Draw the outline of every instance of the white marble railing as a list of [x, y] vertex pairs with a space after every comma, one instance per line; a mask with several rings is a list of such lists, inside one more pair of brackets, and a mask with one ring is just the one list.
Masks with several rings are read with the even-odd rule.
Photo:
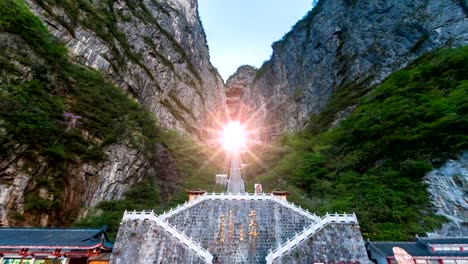
[[294, 204], [286, 200], [279, 198], [281, 197], [273, 196], [272, 194], [271, 199], [277, 203], [290, 209], [299, 214], [316, 222], [321, 220], [321, 218], [315, 214], [311, 214], [308, 210], [305, 210], [299, 206], [297, 206]]
[[190, 238], [164, 220], [178, 213], [194, 206], [206, 200], [271, 200], [294, 211], [299, 214], [305, 216], [314, 222], [301, 232], [281, 245], [276, 249], [268, 254], [266, 258], [267, 263], [271, 263], [282, 255], [298, 245], [330, 223], [358, 223], [355, 214], [327, 214], [322, 217], [312, 214], [308, 211], [276, 196], [264, 193], [260, 194], [244, 193], [230, 194], [232, 193], [213, 193], [202, 195], [191, 201], [178, 206], [163, 214], [158, 217], [153, 211], [149, 212], [125, 212], [123, 220], [150, 220], [154, 221], [160, 226], [204, 259], [205, 263], [211, 263], [213, 258], [212, 254]]
[[144, 212], [129, 212], [125, 211], [124, 216], [122, 221], [129, 220], [149, 220], [153, 221], [169, 233], [183, 244], [193, 251], [198, 255], [207, 263], [212, 263], [213, 255], [199, 244], [179, 231], [174, 227], [167, 222], [159, 218], [153, 211], [148, 212], [142, 211]]
[[287, 252], [290, 252], [292, 248], [296, 247], [302, 242], [306, 240], [327, 225], [331, 223], [358, 223], [357, 219], [355, 214], [328, 214], [328, 213], [318, 221], [312, 224], [308, 227], [298, 234], [296, 234], [293, 238], [289, 239], [275, 250], [271, 252], [265, 257], [267, 264], [271, 264], [274, 260], [278, 258]]
[[196, 205], [206, 200], [271, 200], [294, 211], [295, 212], [313, 221], [320, 221], [321, 218], [314, 214], [312, 214], [307, 210], [305, 210], [299, 206], [299, 207], [294, 204], [282, 199], [279, 197], [270, 194], [260, 193], [262, 194], [246, 193], [208, 193], [203, 195], [202, 195], [191, 201], [183, 204], [171, 209], [171, 210], [160, 215], [160, 219], [164, 220], [172, 216]]
[[182, 211], [186, 210], [200, 203], [206, 199], [200, 199], [204, 196], [201, 196], [189, 202], [186, 202], [182, 204], [180, 204], [176, 207], [172, 208], [167, 212], [165, 212], [159, 216], [160, 219], [165, 220], [170, 217], [181, 212]]

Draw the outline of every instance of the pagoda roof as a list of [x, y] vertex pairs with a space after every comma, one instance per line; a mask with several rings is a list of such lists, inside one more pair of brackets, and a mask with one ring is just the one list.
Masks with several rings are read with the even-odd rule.
[[204, 190], [196, 189], [198, 190], [186, 190], [186, 193], [189, 194], [204, 194], [207, 192]]
[[0, 248], [45, 248], [78, 249], [90, 249], [99, 248], [109, 250], [113, 248], [113, 243], [108, 240], [106, 233], [107, 227], [103, 226], [102, 228], [0, 228]]
[[278, 190], [274, 190], [273, 189], [272, 194], [277, 195], [289, 195], [289, 192], [288, 191]]

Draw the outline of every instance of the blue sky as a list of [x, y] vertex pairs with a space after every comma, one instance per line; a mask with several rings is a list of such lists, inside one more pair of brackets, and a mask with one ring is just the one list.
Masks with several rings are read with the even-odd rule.
[[259, 68], [265, 60], [269, 59], [272, 52], [271, 48], [271, 44], [279, 39], [290, 30], [292, 26], [308, 12], [312, 7], [312, 0], [199, 0], [199, 12], [207, 37], [210, 52], [211, 62], [218, 70], [225, 81], [240, 65], [248, 64]]

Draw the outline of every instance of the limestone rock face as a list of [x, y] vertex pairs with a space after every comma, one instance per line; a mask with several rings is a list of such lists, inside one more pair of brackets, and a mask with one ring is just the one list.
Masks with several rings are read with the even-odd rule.
[[139, 102], [156, 115], [159, 122], [163, 127], [184, 131], [194, 136], [204, 136], [201, 128], [215, 124], [207, 112], [221, 109], [224, 103], [223, 82], [217, 71], [210, 63], [206, 38], [198, 16], [198, 5], [196, 0], [146, 0], [142, 1], [126, 0], [113, 1], [110, 6], [107, 1], [93, 1], [92, 6], [80, 6], [72, 1], [61, 1], [69, 5], [46, 1], [28, 0], [27, 2], [33, 12], [43, 20], [48, 27], [49, 31], [65, 44], [74, 60], [104, 73], [116, 84], [130, 94]]
[[468, 41], [466, 30], [468, 26], [466, 2], [460, 1], [419, 0], [413, 1], [386, 1], [380, 0], [372, 1], [327, 0], [318, 2], [316, 6], [303, 20], [299, 21], [283, 39], [273, 44], [273, 55], [259, 70], [251, 89], [252, 101], [261, 112], [265, 123], [272, 128], [271, 134], [302, 129], [307, 122], [310, 113], [320, 113], [327, 104], [332, 94], [342, 88], [355, 93], [364, 93], [363, 88], [378, 84], [391, 73], [406, 66], [410, 62], [425, 53], [447, 46], [467, 45]]
[[[60, 194], [55, 194], [42, 186], [46, 180], [54, 181], [51, 176], [46, 176], [51, 171], [47, 162], [40, 163], [36, 166], [28, 168], [27, 164], [30, 158], [21, 154], [16, 155], [0, 162], [0, 215], [0, 226], [23, 225], [59, 226], [65, 224], [77, 217], [83, 217], [87, 215], [88, 209], [94, 207], [100, 202], [121, 199], [124, 193], [134, 184], [138, 182], [146, 175], [153, 175], [155, 181], [161, 188], [163, 192], [162, 197], [167, 197], [175, 193], [178, 181], [180, 177], [174, 167], [174, 162], [168, 151], [161, 145], [155, 145], [154, 155], [149, 156], [124, 144], [115, 144], [104, 148], [108, 160], [95, 164], [88, 163], [76, 164], [69, 164], [67, 168], [69, 176], [63, 179], [64, 187]], [[32, 206], [33, 199], [39, 199], [44, 203], [51, 203], [63, 200], [58, 210], [37, 212]], [[39, 192], [39, 197], [31, 196]], [[35, 160], [40, 161], [41, 157]]]
[[268, 126], [262, 121], [266, 120], [265, 109], [256, 107], [260, 106], [254, 101], [258, 96], [252, 94], [252, 87], [255, 81], [255, 77], [257, 73], [257, 69], [248, 65], [244, 65], [239, 67], [235, 73], [229, 77], [225, 85], [226, 105], [229, 119], [239, 121], [245, 126], [247, 131], [249, 131], [249, 137], [250, 141], [256, 143], [263, 142], [268, 134]]
[[245, 65], [238, 68], [236, 72], [228, 79], [225, 86], [226, 100], [226, 105], [229, 112], [229, 115], [232, 120], [238, 120], [244, 123], [248, 120], [251, 109], [249, 109], [248, 100], [251, 96], [250, 95], [250, 88], [255, 78], [256, 73], [256, 69], [251, 66]]
[[[223, 108], [224, 96], [222, 79], [210, 63], [205, 35], [198, 16], [197, 0], [151, 0], [137, 1], [133, 0], [103, 1], [72, 1], [26, 0], [28, 6], [44, 23], [52, 34], [65, 44], [72, 60], [99, 71], [155, 115], [160, 125], [202, 139], [209, 137], [209, 133], [202, 129], [213, 127], [215, 121], [210, 113]], [[103, 201], [120, 199], [131, 186], [141, 180], [146, 174], [154, 176], [164, 193], [161, 197], [168, 197], [175, 192], [180, 177], [175, 169], [171, 155], [164, 146], [158, 144], [150, 154], [141, 152], [125, 142], [105, 146], [106, 160], [97, 164], [88, 164], [78, 160], [73, 164], [67, 164], [64, 169], [67, 173], [60, 193], [53, 193], [42, 187], [47, 181], [51, 182], [55, 175], [47, 176], [51, 171], [45, 157], [32, 157], [22, 153], [28, 146], [18, 146], [10, 157], [0, 157], [0, 226], [19, 225], [40, 225], [45, 226], [69, 224], [75, 217], [87, 215], [87, 207], [92, 207]], [[20, 38], [3, 32], [0, 36], [2, 46], [7, 45], [32, 60], [41, 62]], [[24, 80], [30, 79], [32, 68], [22, 67], [21, 71]], [[61, 207], [54, 211], [42, 210], [37, 207], [52, 208]], [[10, 82], [7, 76], [1, 76], [3, 81]]]
[[435, 208], [437, 214], [445, 216], [449, 221], [443, 225], [441, 229], [428, 234], [435, 237], [439, 236], [444, 237], [468, 236], [468, 203], [466, 199], [466, 191], [468, 187], [468, 152], [464, 151], [458, 160], [449, 160], [439, 168], [431, 171], [425, 175], [424, 182], [428, 184], [428, 190], [429, 196]]

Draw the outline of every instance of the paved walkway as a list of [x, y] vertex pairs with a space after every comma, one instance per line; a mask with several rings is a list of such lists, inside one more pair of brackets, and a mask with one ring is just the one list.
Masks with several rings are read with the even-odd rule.
[[232, 153], [231, 160], [231, 166], [227, 190], [228, 193], [243, 193], [245, 192], [245, 188], [243, 179], [242, 179], [240, 167], [239, 154], [237, 153]]

